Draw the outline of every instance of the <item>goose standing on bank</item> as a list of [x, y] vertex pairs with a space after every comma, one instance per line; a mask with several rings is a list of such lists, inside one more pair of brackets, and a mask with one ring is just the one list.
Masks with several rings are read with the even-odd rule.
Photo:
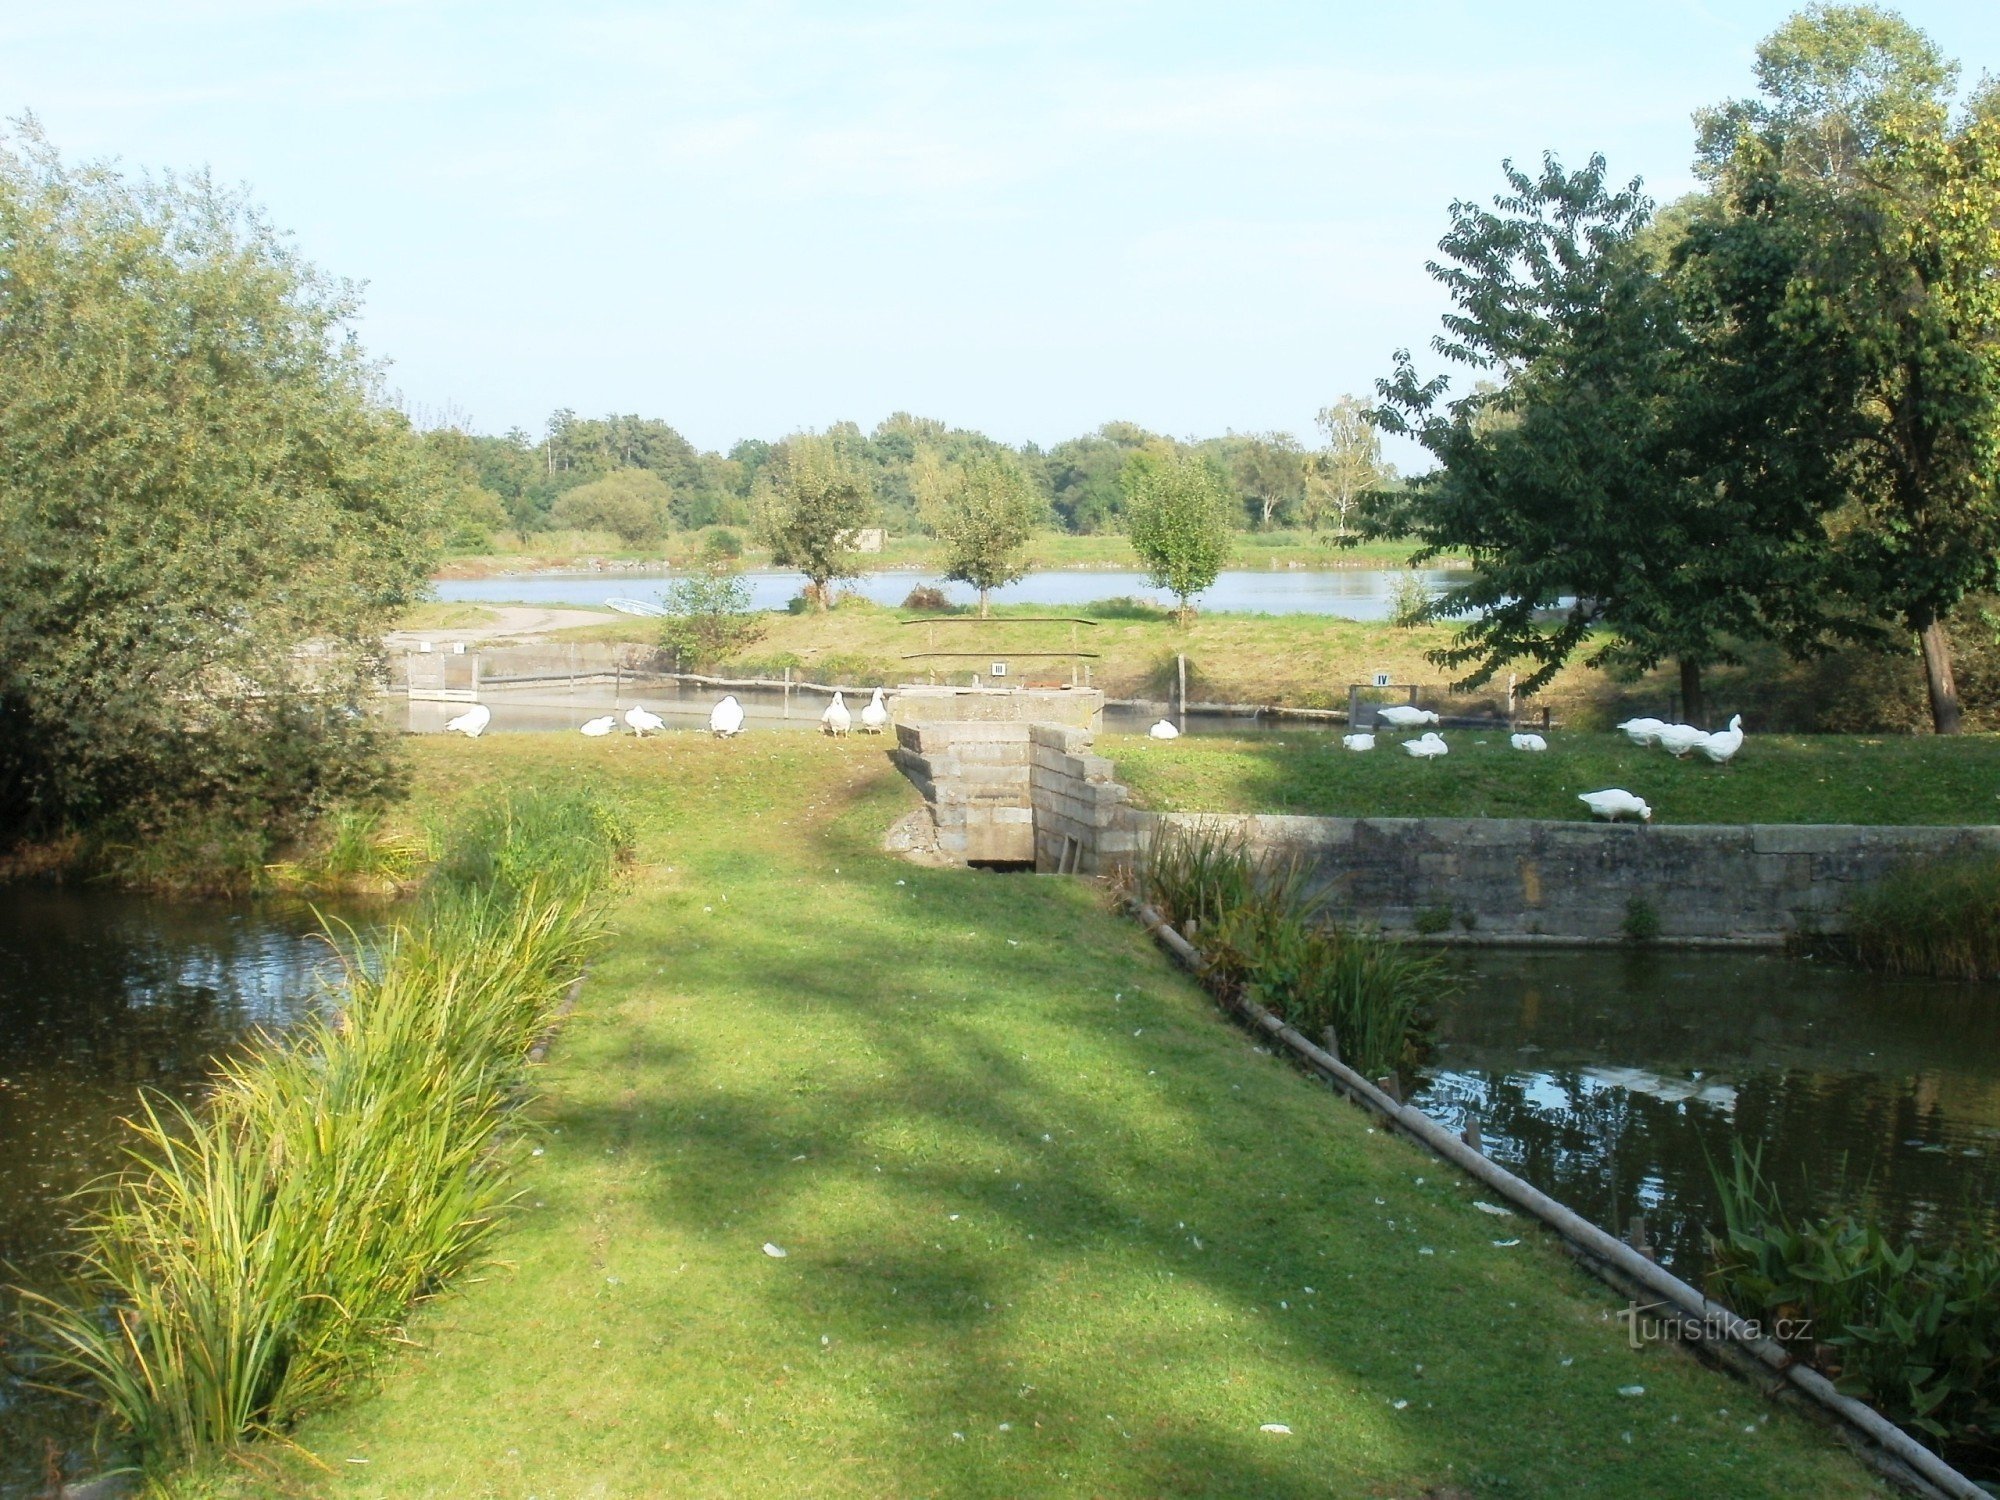
[[1649, 822], [1652, 811], [1645, 801], [1625, 790], [1613, 788], [1591, 793], [1579, 794], [1579, 799], [1587, 805], [1594, 816], [1610, 821], [1633, 817], [1642, 822]]
[[1657, 743], [1660, 733], [1670, 727], [1664, 721], [1654, 718], [1634, 718], [1616, 726], [1620, 731], [1624, 732], [1635, 746], [1647, 747]]
[[1375, 748], [1376, 738], [1375, 734], [1364, 732], [1355, 732], [1343, 735], [1341, 741], [1345, 748], [1354, 752], [1366, 752]]
[[478, 738], [488, 726], [491, 720], [491, 710], [484, 705], [475, 703], [465, 712], [447, 721], [444, 726], [446, 732], [462, 733], [469, 738]]
[[874, 690], [871, 700], [861, 711], [859, 716], [861, 727], [865, 733], [876, 734], [884, 732], [890, 717], [883, 698], [883, 690], [879, 687]]
[[742, 731], [745, 719], [745, 713], [739, 701], [732, 695], [727, 695], [714, 706], [709, 717], [709, 727], [713, 736], [720, 738], [733, 737]]
[[624, 721], [633, 731], [635, 736], [643, 738], [647, 732], [663, 730], [666, 720], [636, 704], [624, 714]]
[[1706, 731], [1686, 724], [1665, 725], [1655, 737], [1658, 744], [1677, 759], [1684, 758], [1691, 752], [1702, 745], [1709, 737]]
[[1392, 705], [1376, 708], [1375, 715], [1376, 719], [1397, 729], [1409, 729], [1421, 724], [1438, 724], [1442, 721], [1436, 712], [1418, 708], [1412, 705]]
[[1428, 732], [1420, 738], [1402, 742], [1406, 753], [1414, 757], [1427, 759], [1442, 756], [1448, 753], [1448, 745], [1441, 735], [1434, 732]]
[[581, 733], [588, 737], [602, 737], [612, 733], [617, 722], [615, 715], [608, 714], [586, 721], [581, 727]]
[[1171, 740], [1179, 737], [1181, 731], [1170, 721], [1164, 718], [1152, 724], [1147, 732], [1149, 737], [1156, 740]]
[[1709, 734], [1698, 747], [1711, 761], [1719, 764], [1728, 762], [1740, 749], [1744, 740], [1741, 714], [1732, 717], [1726, 730]]
[[1548, 748], [1546, 739], [1537, 733], [1512, 733], [1509, 742], [1515, 750], [1534, 752], [1545, 752]]
[[849, 733], [852, 723], [852, 715], [845, 705], [842, 694], [836, 691], [822, 716], [822, 724], [825, 733], [837, 737], [844, 737]]

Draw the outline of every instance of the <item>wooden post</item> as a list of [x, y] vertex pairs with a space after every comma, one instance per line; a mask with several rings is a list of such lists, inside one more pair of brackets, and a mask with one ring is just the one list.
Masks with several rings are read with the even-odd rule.
[[792, 668], [788, 665], [784, 669], [784, 680], [782, 714], [782, 719], [790, 719]]
[[1468, 1147], [1475, 1151], [1483, 1151], [1480, 1123], [1477, 1115], [1468, 1111], [1465, 1127], [1460, 1137]]
[[1178, 692], [1179, 698], [1179, 715], [1177, 727], [1184, 733], [1186, 728], [1186, 662], [1184, 653], [1177, 653]]

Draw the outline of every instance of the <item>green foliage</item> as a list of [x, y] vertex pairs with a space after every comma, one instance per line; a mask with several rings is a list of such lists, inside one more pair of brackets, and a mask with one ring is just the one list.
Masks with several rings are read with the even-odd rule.
[[1437, 905], [1419, 909], [1413, 916], [1412, 927], [1419, 935], [1432, 936], [1449, 931], [1453, 921], [1453, 909], [1448, 905]]
[[1022, 550], [1048, 516], [1047, 502], [1012, 456], [999, 451], [976, 452], [957, 462], [946, 461], [933, 449], [919, 451], [911, 475], [922, 517], [941, 542], [940, 566], [946, 578], [966, 582], [979, 591], [981, 617], [987, 615], [989, 591], [1021, 577], [1028, 569]]
[[749, 581], [722, 568], [710, 568], [669, 583], [662, 598], [667, 613], [661, 624], [660, 645], [674, 654], [683, 667], [700, 668], [716, 664], [759, 641], [766, 632], [761, 613], [752, 608]]
[[2000, 978], [2000, 856], [1974, 855], [1961, 858], [1918, 862], [1903, 867], [1857, 895], [1850, 910], [1842, 951], [1865, 967], [1889, 973], [1978, 981]]
[[[1280, 855], [1250, 856], [1240, 841], [1216, 829], [1167, 827], [1154, 832], [1138, 872], [1141, 893], [1161, 914], [1187, 932], [1202, 956], [1206, 978], [1227, 990], [1245, 992], [1317, 1041], [1331, 1027], [1348, 1065], [1372, 1075], [1420, 1060], [1430, 1025], [1428, 1003], [1446, 984], [1442, 961], [1378, 936], [1338, 930], [1324, 921], [1303, 862]], [[1451, 912], [1445, 908], [1441, 930], [1450, 925]]]
[[777, 564], [796, 568], [807, 576], [811, 601], [823, 608], [829, 604], [828, 587], [832, 580], [856, 576], [860, 570], [853, 544], [854, 533], [872, 522], [876, 508], [870, 476], [850, 447], [829, 436], [803, 432], [788, 439], [775, 450], [760, 476], [757, 504], [757, 525]]
[[902, 602], [902, 608], [913, 612], [938, 614], [954, 612], [955, 608], [944, 591], [938, 587], [926, 585], [914, 586]]
[[1220, 475], [1205, 459], [1179, 450], [1137, 453], [1127, 462], [1120, 478], [1126, 495], [1127, 531], [1134, 549], [1148, 568], [1150, 581], [1178, 596], [1180, 622], [1185, 625], [1190, 617], [1192, 596], [1211, 585], [1228, 557], [1233, 538], [1234, 503]]
[[1419, 574], [1409, 569], [1397, 575], [1390, 587], [1388, 621], [1397, 628], [1412, 629], [1429, 623], [1433, 607], [1433, 597]]
[[1711, 1238], [1710, 1293], [1746, 1316], [1808, 1324], [1812, 1333], [1793, 1342], [1845, 1392], [1865, 1401], [1966, 1468], [2000, 1470], [2000, 1245], [1972, 1229], [1938, 1243], [1892, 1243], [1877, 1225], [1851, 1210], [1820, 1218], [1788, 1216], [1758, 1157], [1737, 1142], [1729, 1172], [1714, 1172], [1724, 1217], [1723, 1233]]
[[612, 532], [627, 544], [635, 546], [659, 540], [666, 533], [672, 492], [656, 474], [644, 469], [620, 469], [564, 492], [555, 502], [548, 517], [555, 526]]
[[277, 889], [305, 894], [338, 893], [388, 893], [412, 879], [425, 862], [429, 851], [423, 841], [385, 831], [379, 808], [342, 808], [323, 819], [313, 832], [311, 847], [299, 858], [269, 866], [263, 873]]
[[325, 807], [382, 784], [388, 742], [363, 711], [380, 636], [427, 580], [451, 480], [377, 393], [374, 372], [346, 333], [357, 306], [351, 289], [314, 272], [252, 208], [203, 177], [128, 179], [106, 166], [68, 167], [29, 122], [0, 151], [0, 600], [0, 825], [17, 832], [86, 827], [137, 842], [171, 822], [228, 815], [249, 829], [300, 826]]
[[1163, 622], [1172, 618], [1172, 612], [1150, 601], [1127, 595], [1091, 602], [1083, 607], [1082, 614], [1086, 617], [1108, 620]]
[[587, 795], [507, 795], [451, 834], [422, 908], [371, 957], [351, 963], [335, 1016], [309, 1021], [289, 1040], [224, 1065], [214, 1091], [199, 1110], [146, 1098], [132, 1126], [131, 1167], [90, 1196], [74, 1293], [62, 1300], [30, 1296], [47, 1375], [74, 1380], [132, 1440], [150, 1474], [285, 1428], [330, 1400], [395, 1335], [410, 1307], [480, 1260], [510, 1194], [508, 1125], [527, 1048], [543, 1032], [599, 931], [592, 903], [626, 840], [617, 816]]
[[1635, 943], [1651, 942], [1658, 937], [1661, 929], [1660, 919], [1656, 908], [1644, 896], [1634, 895], [1628, 899], [1624, 916], [1621, 923], [1621, 931], [1626, 939]]
[[1379, 432], [1371, 409], [1361, 399], [1345, 394], [1333, 404], [1320, 410], [1316, 420], [1326, 440], [1322, 448], [1308, 457], [1300, 510], [1309, 529], [1316, 535], [1329, 518], [1333, 519], [1337, 538], [1346, 539], [1350, 521], [1364, 496], [1380, 486], [1392, 472], [1381, 460]]
[[717, 526], [704, 533], [699, 552], [699, 559], [706, 567], [731, 564], [741, 558], [744, 549], [741, 538], [731, 529]]

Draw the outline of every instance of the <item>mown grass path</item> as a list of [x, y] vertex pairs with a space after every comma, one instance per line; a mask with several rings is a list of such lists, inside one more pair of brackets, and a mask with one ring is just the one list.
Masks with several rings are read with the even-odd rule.
[[1454, 1175], [1254, 1046], [1084, 882], [909, 868], [875, 852], [882, 829], [913, 797], [874, 746], [773, 737], [721, 745], [680, 735], [642, 742], [524, 736], [419, 748], [423, 793], [473, 797], [492, 779], [591, 779], [618, 791], [641, 825], [641, 866], [617, 914], [617, 932], [543, 1076], [545, 1144], [503, 1245], [509, 1264], [435, 1305], [411, 1330], [423, 1348], [392, 1364], [378, 1389], [299, 1434], [332, 1471], [299, 1482], [337, 1494], [393, 1496], [1066, 1496], [1851, 1495], [1876, 1492], [1828, 1438], [1675, 1352], [1627, 1350], [1614, 1300], [1519, 1219], [1488, 1217]]

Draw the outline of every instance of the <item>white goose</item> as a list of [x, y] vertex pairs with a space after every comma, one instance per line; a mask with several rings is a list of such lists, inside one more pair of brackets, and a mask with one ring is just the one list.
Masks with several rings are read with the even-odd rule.
[[1147, 732], [1149, 737], [1156, 740], [1171, 740], [1179, 737], [1181, 731], [1170, 721], [1164, 718], [1152, 724]]
[[636, 704], [624, 713], [624, 721], [633, 731], [636, 736], [643, 738], [647, 732], [663, 730], [666, 720]]
[[1448, 743], [1436, 732], [1428, 732], [1420, 738], [1402, 742], [1405, 753], [1418, 758], [1431, 758], [1448, 754]]
[[1587, 805], [1594, 816], [1610, 821], [1617, 821], [1626, 817], [1634, 817], [1643, 822], [1649, 822], [1653, 811], [1646, 802], [1628, 791], [1613, 788], [1579, 795], [1579, 799]]
[[1355, 732], [1343, 735], [1341, 741], [1345, 748], [1354, 752], [1364, 752], [1374, 750], [1376, 743], [1376, 737], [1373, 733]]
[[712, 734], [719, 738], [733, 737], [742, 731], [745, 719], [744, 709], [733, 695], [727, 695], [714, 706], [709, 717], [709, 727]]
[[861, 711], [859, 718], [863, 732], [871, 734], [879, 734], [883, 732], [889, 720], [890, 715], [884, 703], [883, 690], [879, 687], [874, 690], [871, 700]]
[[1664, 721], [1650, 717], [1632, 719], [1615, 726], [1621, 731], [1636, 745], [1646, 747], [1656, 743], [1661, 732], [1670, 727]]
[[847, 736], [852, 724], [852, 715], [845, 705], [842, 694], [836, 691], [822, 716], [823, 732], [836, 737]]
[[1374, 717], [1396, 729], [1409, 729], [1421, 724], [1440, 724], [1440, 717], [1436, 712], [1421, 709], [1411, 705], [1393, 705], [1376, 709]]
[[1698, 747], [1710, 760], [1718, 764], [1728, 762], [1740, 749], [1744, 740], [1741, 714], [1732, 717], [1726, 730], [1709, 734]]
[[1547, 740], [1542, 736], [1534, 733], [1512, 733], [1509, 742], [1515, 750], [1534, 752], [1545, 752], [1548, 748]]
[[615, 715], [608, 714], [586, 721], [581, 727], [580, 733], [588, 737], [602, 737], [612, 733], [617, 722]]
[[478, 738], [488, 726], [491, 720], [491, 710], [484, 705], [475, 703], [465, 712], [447, 721], [444, 726], [445, 731], [461, 733], [470, 738]]
[[1707, 732], [1686, 724], [1665, 725], [1655, 737], [1658, 744], [1676, 758], [1683, 758], [1700, 746], [1709, 738]]

